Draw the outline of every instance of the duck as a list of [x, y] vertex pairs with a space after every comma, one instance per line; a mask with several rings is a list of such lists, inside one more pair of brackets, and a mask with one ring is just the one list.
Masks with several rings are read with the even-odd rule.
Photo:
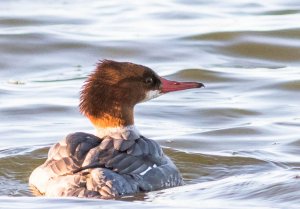
[[164, 153], [160, 145], [154, 140], [145, 137], [139, 132], [134, 123], [134, 107], [138, 104], [150, 100], [167, 93], [182, 90], [205, 87], [201, 82], [181, 82], [168, 80], [155, 73], [152, 69], [145, 66], [128, 62], [121, 62], [110, 60], [103, 60], [98, 63], [95, 70], [89, 75], [81, 90], [79, 108], [80, 112], [90, 120], [96, 130], [95, 134], [77, 132], [69, 134], [62, 140], [50, 147], [46, 161], [41, 165], [34, 169], [29, 178], [29, 184], [35, 194], [51, 197], [75, 197], [109, 199], [146, 192], [184, 185], [183, 179], [178, 169], [171, 159]]

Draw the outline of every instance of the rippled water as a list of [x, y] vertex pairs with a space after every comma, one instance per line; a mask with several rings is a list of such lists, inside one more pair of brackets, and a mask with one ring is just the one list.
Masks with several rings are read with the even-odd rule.
[[[300, 2], [296, 0], [240, 1], [235, 0], [217, 1], [178, 0], [130, 1], [126, 2], [119, 0], [108, 1], [62, 0], [8, 0], [0, 2], [0, 194], [0, 208], [40, 208], [41, 204], [46, 208], [98, 208], [102, 206], [113, 208], [130, 208], [134, 207], [165, 208], [298, 208], [300, 203], [300, 50]], [[97, 60], [105, 58], [139, 63], [149, 66], [160, 74], [172, 79], [201, 81], [206, 84], [206, 88], [174, 93], [137, 106], [136, 111], [136, 124], [143, 134], [158, 141], [177, 164], [186, 182], [185, 186], [123, 198], [119, 201], [92, 200], [72, 198], [33, 198], [27, 183], [31, 171], [45, 160], [48, 148], [67, 134], [76, 131], [94, 132], [92, 126], [78, 111], [78, 94], [84, 80], [94, 67]]]

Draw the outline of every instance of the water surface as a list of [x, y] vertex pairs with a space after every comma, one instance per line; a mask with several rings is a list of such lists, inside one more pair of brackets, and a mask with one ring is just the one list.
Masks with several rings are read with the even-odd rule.
[[[300, 4], [297, 0], [239, 1], [235, 0], [217, 1], [178, 0], [130, 1], [126, 3], [119, 0], [106, 1], [62, 0], [54, 1], [44, 0], [8, 0], [0, 2], [0, 197], [0, 208], [40, 208], [41, 203], [44, 208], [97, 208], [101, 207], [118, 208], [144, 207], [155, 208], [298, 208], [300, 203], [300, 28]], [[121, 198], [117, 201], [94, 200], [71, 198], [35, 198], [28, 187], [28, 178], [32, 170], [44, 161], [49, 147], [69, 133], [76, 131], [94, 132], [93, 127], [78, 111], [78, 99], [81, 86], [98, 61], [105, 58], [144, 64], [170, 79], [205, 82], [206, 88], [173, 93], [136, 106], [136, 125], [144, 135], [158, 141], [179, 168], [185, 180], [186, 186]]]

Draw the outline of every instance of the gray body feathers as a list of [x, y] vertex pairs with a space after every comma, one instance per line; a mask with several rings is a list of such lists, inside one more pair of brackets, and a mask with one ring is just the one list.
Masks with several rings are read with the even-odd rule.
[[65, 139], [51, 147], [48, 154], [48, 158], [45, 163], [34, 170], [30, 177], [30, 184], [34, 186], [39, 192], [48, 196], [71, 196], [82, 197], [111, 198], [122, 195], [155, 190], [182, 185], [182, 179], [180, 174], [176, 167], [168, 157], [163, 152], [161, 148], [155, 141], [142, 137], [131, 139], [115, 139], [109, 136], [105, 137], [101, 139], [96, 136], [86, 133], [78, 132], [68, 135]]

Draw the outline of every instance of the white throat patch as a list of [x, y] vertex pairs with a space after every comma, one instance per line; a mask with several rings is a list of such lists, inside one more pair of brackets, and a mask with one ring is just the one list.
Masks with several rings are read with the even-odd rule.
[[158, 90], [151, 90], [146, 93], [146, 97], [140, 102], [145, 102], [152, 99], [157, 97], [161, 95], [160, 91]]

